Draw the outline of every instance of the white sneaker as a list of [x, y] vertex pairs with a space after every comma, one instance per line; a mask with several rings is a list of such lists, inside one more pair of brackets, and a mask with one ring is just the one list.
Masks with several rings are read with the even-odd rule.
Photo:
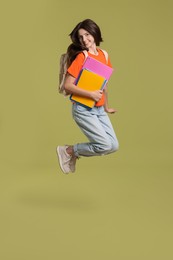
[[71, 155], [68, 154], [66, 150], [67, 146], [58, 146], [57, 148], [57, 152], [60, 166], [62, 171], [67, 174], [73, 170], [74, 170], [74, 168], [73, 166], [71, 170], [70, 165], [72, 159]]

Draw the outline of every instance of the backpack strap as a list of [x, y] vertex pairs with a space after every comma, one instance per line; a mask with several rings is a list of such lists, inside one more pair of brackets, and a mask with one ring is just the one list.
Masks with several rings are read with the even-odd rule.
[[82, 51], [85, 57], [85, 59], [84, 62], [88, 56], [88, 51], [86, 50], [84, 50]]
[[101, 49], [100, 49], [103, 53], [105, 57], [106, 61], [107, 65], [108, 63], [108, 54], [105, 50]]

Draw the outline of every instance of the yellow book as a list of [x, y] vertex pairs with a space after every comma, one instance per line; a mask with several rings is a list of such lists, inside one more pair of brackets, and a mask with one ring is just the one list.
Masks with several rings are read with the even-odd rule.
[[[101, 89], [104, 87], [107, 81], [105, 78], [93, 72], [86, 69], [83, 69], [80, 74], [77, 80], [76, 85], [80, 88], [89, 91], [93, 91]], [[86, 97], [82, 97], [74, 94], [72, 94], [70, 98], [71, 100], [81, 104], [82, 105], [91, 108], [95, 105], [95, 101], [91, 99]]]

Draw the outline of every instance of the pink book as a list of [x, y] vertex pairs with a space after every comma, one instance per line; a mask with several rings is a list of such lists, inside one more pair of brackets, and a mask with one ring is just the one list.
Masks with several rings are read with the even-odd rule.
[[112, 68], [105, 64], [89, 56], [88, 56], [85, 61], [83, 65], [82, 69], [87, 69], [103, 77], [107, 80], [109, 80], [110, 77], [113, 71], [113, 68]]

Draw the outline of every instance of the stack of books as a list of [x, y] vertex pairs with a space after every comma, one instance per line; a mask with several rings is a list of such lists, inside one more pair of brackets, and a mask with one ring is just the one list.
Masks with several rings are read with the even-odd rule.
[[[76, 86], [85, 90], [91, 91], [98, 90], [102, 89], [103, 90], [109, 79], [113, 71], [113, 68], [109, 67], [108, 65], [104, 64], [93, 58], [89, 56], [88, 56], [79, 74], [75, 83]], [[86, 97], [83, 97], [73, 94], [70, 97], [71, 100], [80, 104], [88, 108], [93, 108], [94, 104], [95, 106], [95, 101], [91, 99]]]

